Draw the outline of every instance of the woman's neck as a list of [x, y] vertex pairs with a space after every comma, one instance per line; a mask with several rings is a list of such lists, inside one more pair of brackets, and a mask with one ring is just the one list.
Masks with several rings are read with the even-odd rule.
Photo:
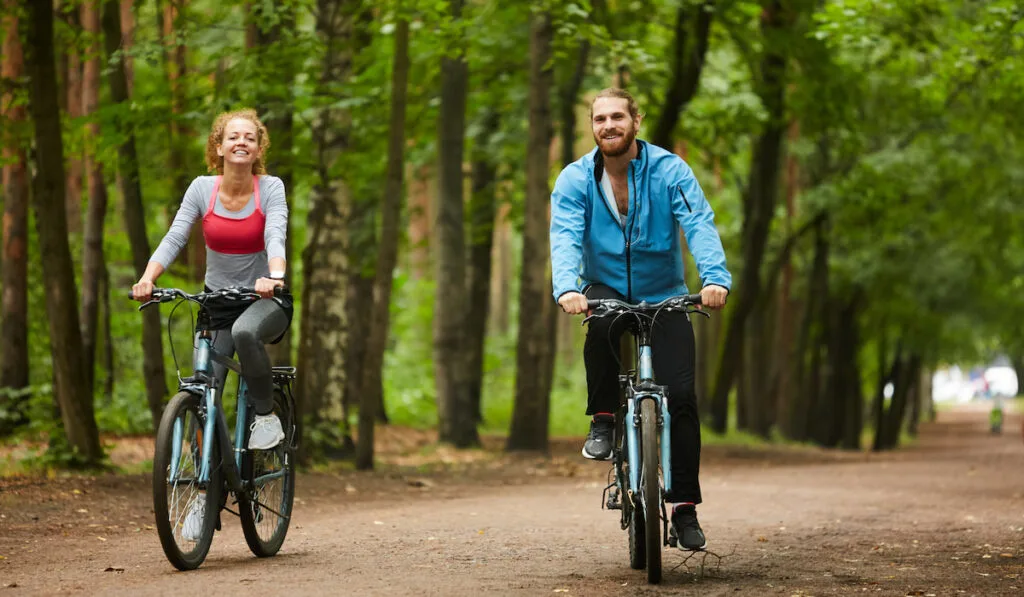
[[229, 196], [239, 196], [248, 195], [253, 192], [253, 179], [249, 165], [231, 167], [233, 166], [225, 163], [223, 177], [221, 183], [221, 192]]

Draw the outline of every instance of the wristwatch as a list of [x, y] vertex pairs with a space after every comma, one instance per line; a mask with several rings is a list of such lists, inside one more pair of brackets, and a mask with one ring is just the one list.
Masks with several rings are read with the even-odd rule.
[[274, 271], [270, 272], [269, 278], [273, 280], [283, 280], [285, 277], [285, 273], [282, 271]]

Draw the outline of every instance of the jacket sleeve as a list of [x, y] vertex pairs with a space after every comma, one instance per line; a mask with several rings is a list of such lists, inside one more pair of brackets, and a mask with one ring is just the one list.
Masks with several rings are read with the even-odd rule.
[[184, 197], [168, 231], [149, 260], [157, 262], [166, 269], [168, 268], [188, 242], [194, 223], [202, 217], [205, 205], [205, 197], [202, 189], [204, 185], [201, 177], [197, 177], [192, 182], [185, 193]]
[[732, 279], [726, 265], [726, 258], [714, 219], [714, 212], [708, 202], [691, 168], [679, 159], [674, 176], [670, 177], [673, 182], [668, 190], [670, 195], [673, 214], [685, 235], [690, 252], [694, 257], [703, 286], [718, 285], [730, 290]]
[[580, 276], [583, 255], [582, 244], [585, 225], [586, 201], [586, 182], [574, 166], [570, 166], [563, 170], [556, 181], [551, 198], [551, 211], [550, 240], [553, 295], [556, 301], [563, 294], [574, 291], [581, 292], [582, 286]]

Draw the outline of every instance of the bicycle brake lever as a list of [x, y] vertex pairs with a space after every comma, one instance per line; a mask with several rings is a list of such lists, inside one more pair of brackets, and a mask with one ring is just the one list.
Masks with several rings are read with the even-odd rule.
[[686, 310], [688, 314], [693, 313], [699, 314], [704, 316], [709, 319], [711, 317], [709, 313], [701, 309], [694, 309], [690, 310]]

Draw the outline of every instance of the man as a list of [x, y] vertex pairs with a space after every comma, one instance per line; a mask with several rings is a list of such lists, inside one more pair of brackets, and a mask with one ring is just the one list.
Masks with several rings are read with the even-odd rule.
[[[690, 167], [678, 156], [636, 138], [642, 119], [632, 95], [622, 89], [601, 90], [591, 106], [592, 129], [597, 148], [565, 168], [557, 179], [552, 197], [550, 238], [554, 297], [565, 312], [578, 315], [587, 311], [587, 298], [616, 298], [633, 303], [644, 301], [653, 302], [686, 293], [679, 230], [684, 232], [702, 281], [702, 305], [714, 309], [724, 307], [731, 283], [713, 213]], [[655, 381], [666, 386], [671, 422], [673, 488], [665, 498], [670, 507], [672, 528], [681, 549], [697, 550], [706, 548], [706, 539], [696, 517], [695, 506], [701, 502], [699, 479], [700, 430], [694, 384], [695, 362], [694, 334], [688, 316], [680, 312], [661, 313], [652, 334]], [[604, 461], [611, 457], [614, 416], [619, 404], [618, 345], [626, 323], [597, 318], [589, 326], [584, 349], [588, 389], [587, 414], [592, 416], [590, 431], [582, 451], [585, 457]]]

